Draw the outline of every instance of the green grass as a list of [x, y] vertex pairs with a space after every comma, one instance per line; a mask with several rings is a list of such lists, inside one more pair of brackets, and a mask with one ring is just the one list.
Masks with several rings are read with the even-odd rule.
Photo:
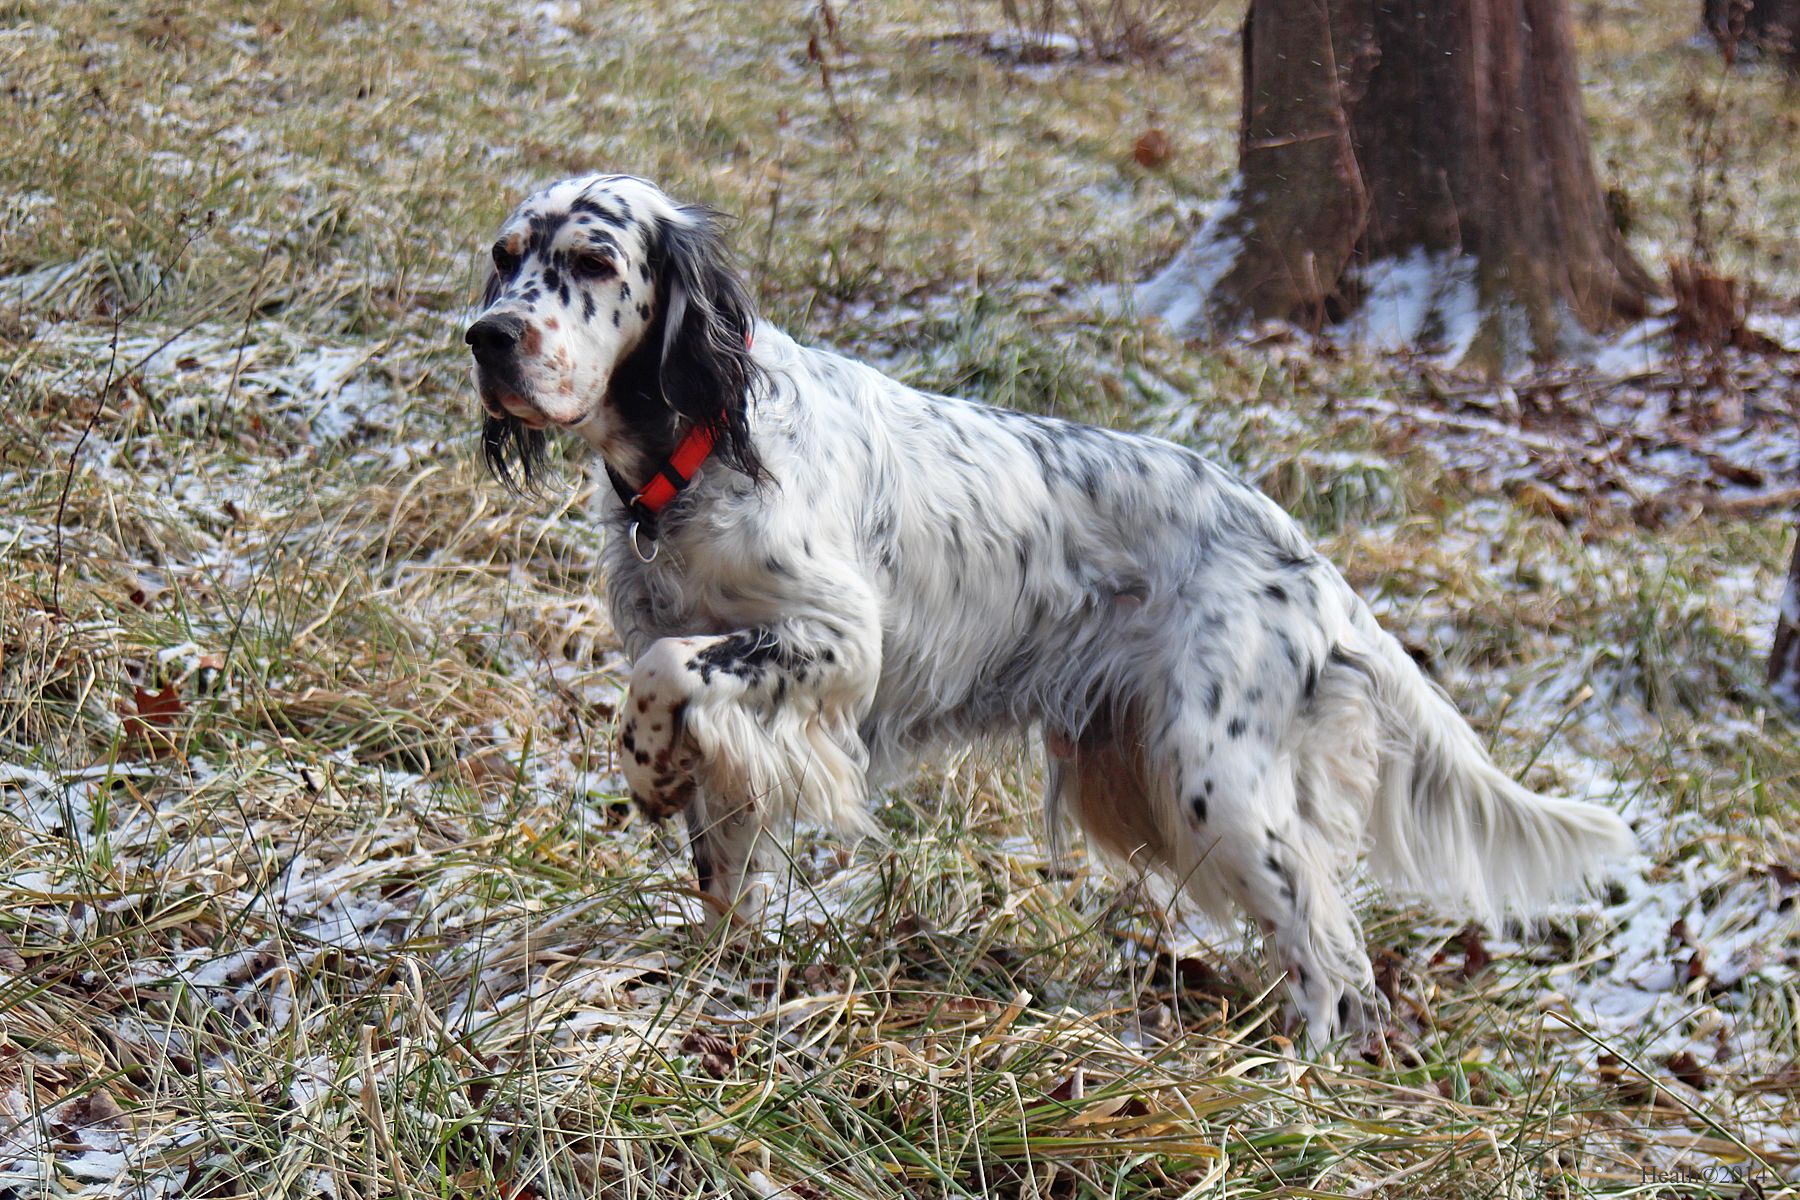
[[[1658, 1195], [1792, 1194], [1799, 1124], [1795, 736], [1770, 710], [1759, 676], [1789, 523], [1635, 508], [1604, 480], [1539, 464], [1575, 511], [1366, 403], [1427, 407], [1480, 382], [1283, 337], [1197, 347], [1068, 301], [1083, 289], [1142, 278], [1178, 246], [1233, 168], [1236, 6], [1169, 5], [1180, 46], [1160, 62], [1009, 67], [950, 35], [1003, 27], [997, 3], [840, 5], [835, 38], [815, 5], [561, 4], [563, 38], [518, 4], [117, 3], [0, 5], [0, 381], [0, 1190], [46, 1195], [759, 1196], [1253, 1197], [1649, 1195], [1646, 1172], [1689, 1172]], [[1306, 1062], [1248, 934], [1173, 928], [1153, 889], [1042, 848], [1033, 765], [1005, 750], [950, 756], [885, 799], [882, 837], [853, 847], [800, 834], [787, 919], [764, 940], [711, 944], [688, 921], [694, 903], [677, 839], [630, 812], [611, 758], [621, 664], [604, 615], [591, 481], [572, 460], [544, 499], [517, 501], [480, 477], [460, 334], [485, 237], [530, 182], [594, 167], [632, 170], [738, 215], [734, 241], [767, 311], [801, 336], [878, 360], [911, 382], [1039, 411], [1170, 430], [1242, 470], [1298, 515], [1474, 719], [1500, 761], [1533, 783], [1630, 805], [1650, 842], [1638, 883], [1653, 899], [1693, 892], [1685, 935], [1623, 893], [1561, 914], [1535, 937], [1485, 936], [1494, 963], [1473, 971], [1461, 925], [1372, 892], [1361, 906], [1400, 1034], [1382, 1053]], [[1702, 173], [1720, 262], [1791, 301], [1800, 277], [1784, 236], [1800, 216], [1788, 145], [1800, 108], [1776, 75], [1722, 75], [1685, 4], [1576, 3], [1599, 164], [1636, 213], [1633, 242], [1652, 264], [1692, 242], [1691, 182]], [[1681, 970], [1653, 1027], [1589, 1021], [1573, 1000], [1646, 936]], [[1169, 130], [1175, 156], [1157, 172], [1132, 162], [1132, 141], [1151, 123]], [[1783, 374], [1745, 367], [1732, 386], [1779, 406]], [[1553, 427], [1521, 384], [1529, 433]]]

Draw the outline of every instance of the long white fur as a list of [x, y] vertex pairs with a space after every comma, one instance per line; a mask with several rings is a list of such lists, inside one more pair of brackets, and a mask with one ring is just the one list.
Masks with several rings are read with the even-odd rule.
[[[1098, 429], [918, 392], [849, 357], [800, 345], [766, 322], [755, 326], [752, 354], [767, 383], [742, 400], [767, 483], [711, 465], [662, 517], [656, 559], [645, 563], [624, 536], [610, 538], [605, 563], [613, 622], [636, 666], [625, 710], [627, 780], [642, 798], [680, 777], [704, 882], [727, 905], [752, 890], [770, 831], [798, 818], [854, 834], [870, 829], [866, 791], [929, 750], [998, 734], [1039, 731], [1050, 751], [1047, 811], [1087, 827], [1104, 850], [1165, 872], [1211, 912], [1243, 908], [1262, 925], [1314, 1039], [1330, 1038], [1374, 992], [1367, 955], [1341, 880], [1363, 848], [1382, 878], [1482, 916], [1539, 906], [1633, 844], [1624, 824], [1604, 808], [1532, 795], [1493, 765], [1466, 724], [1278, 505], [1189, 450], [1151, 437]], [[702, 220], [641, 181], [601, 176], [558, 185], [572, 194], [625, 195], [646, 223]], [[628, 459], [603, 391], [576, 431], [604, 454]], [[609, 363], [579, 363], [588, 378], [606, 374]], [[631, 515], [616, 505], [609, 520], [621, 531]], [[554, 188], [527, 203], [555, 208]]]

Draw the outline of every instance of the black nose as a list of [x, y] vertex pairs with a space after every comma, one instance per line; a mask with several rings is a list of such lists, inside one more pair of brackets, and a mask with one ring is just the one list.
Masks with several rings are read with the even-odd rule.
[[500, 359], [510, 355], [524, 331], [525, 323], [520, 317], [507, 315], [489, 315], [475, 322], [466, 330], [465, 341], [471, 348], [476, 359], [483, 362]]

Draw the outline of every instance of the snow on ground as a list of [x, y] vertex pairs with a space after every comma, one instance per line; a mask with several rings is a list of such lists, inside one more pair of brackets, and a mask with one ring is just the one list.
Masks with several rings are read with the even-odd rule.
[[[1599, 726], [1553, 743], [1541, 763], [1568, 792], [1626, 808], [1646, 853], [1625, 866], [1610, 894], [1572, 903], [1562, 917], [1583, 927], [1586, 957], [1554, 968], [1535, 1008], [1565, 1015], [1595, 1040], [1571, 1037], [1564, 1071], [1592, 1074], [1613, 1051], [1651, 1063], [1687, 1058], [1699, 1069], [1777, 1075], [1789, 1065], [1744, 1022], [1745, 995], [1795, 984], [1800, 923], [1794, 876], [1751, 872], [1693, 847], [1724, 835], [1704, 814], [1655, 812], [1640, 782], [1620, 777], [1597, 746], [1624, 726], [1653, 737], [1653, 718], [1628, 703], [1611, 704]], [[1528, 485], [1620, 506], [1655, 497], [1738, 496], [1800, 484], [1792, 415], [1759, 385], [1721, 413], [1714, 390], [1691, 387], [1647, 325], [1620, 337], [1600, 360], [1616, 374], [1557, 373], [1494, 384], [1450, 381], [1402, 401], [1385, 394], [1350, 397], [1340, 407], [1401, 436], [1397, 440], [1499, 490]], [[534, 912], [531, 896], [477, 908], [467, 871], [439, 870], [429, 887], [391, 896], [385, 884], [411, 860], [423, 872], [437, 860], [398, 831], [375, 832], [347, 855], [340, 846], [292, 855], [264, 892], [223, 894], [223, 901], [287, 930], [287, 936], [224, 949], [194, 945], [130, 964], [130, 986], [181, 986], [280, 1031], [311, 1019], [291, 979], [322, 955], [382, 953], [428, 934], [447, 943], [431, 967], [448, 975], [467, 968], [471, 956], [515, 948], [576, 914]], [[204, 325], [172, 337], [135, 333], [120, 339], [119, 356], [168, 420], [199, 413], [195, 377], [235, 378], [234, 399], [277, 417], [294, 454], [342, 453], [353, 462], [396, 470], [443, 451], [429, 427], [411, 428], [386, 358], [429, 353], [419, 345], [314, 344], [271, 327], [246, 346], [240, 331]], [[451, 1031], [492, 1027], [530, 1004], [567, 1004], [573, 1010], [561, 1037], [587, 1061], [622, 1061], [650, 1045], [671, 1053], [680, 1025], [655, 1009], [674, 998], [664, 959], [633, 955], [588, 961], [553, 980], [505, 965], [480, 969], [465, 999], [438, 1015]], [[108, 804], [116, 779], [160, 775], [162, 766], [123, 764], [59, 772], [0, 765], [0, 786], [25, 828], [94, 845], [146, 869], [231, 872], [268, 828], [252, 822], [241, 836], [171, 837], [159, 813]], [[285, 503], [253, 457], [234, 471], [175, 472], [145, 498], [142, 484], [165, 468], [151, 441], [103, 421], [83, 449], [79, 470], [190, 529], [224, 528], [226, 504], [274, 523]], [[199, 1132], [178, 1122], [139, 1142], [101, 1121], [82, 1128], [43, 1112], [0, 1147], [0, 1186], [44, 1186], [55, 1175], [99, 1186], [144, 1177], [144, 1194], [180, 1191], [144, 1166]], [[549, 704], [613, 704], [622, 666], [604, 643], [576, 638], [549, 662], [507, 642], [495, 652]], [[877, 867], [814, 851], [803, 862], [809, 880], [781, 904], [786, 922], [819, 926], [867, 920], [887, 881]], [[562, 746], [541, 747], [519, 775], [528, 792], [590, 798], [622, 795], [621, 780]], [[1418, 332], [1457, 265], [1420, 263], [1370, 285], [1392, 308], [1383, 336]], [[1537, 679], [1507, 720], [1521, 730], [1556, 729], [1567, 701], [1594, 678], [1590, 663], [1570, 644], [1565, 674]], [[333, 763], [336, 790], [378, 789], [394, 812], [432, 810], [436, 784], [415, 774], [369, 767], [346, 752]], [[1205, 441], [1231, 423], [1255, 421], [1274, 439], [1308, 432], [1303, 415], [1269, 404], [1204, 414], [1178, 408], [1170, 387], [1167, 428]], [[1511, 503], [1471, 504], [1443, 534], [1446, 553], [1469, 565], [1497, 563]], [[1381, 453], [1311, 448], [1298, 455], [1323, 477], [1391, 478], [1402, 465]], [[1390, 627], [1421, 642], [1456, 622], [1449, 605], [1431, 597], [1381, 612]], [[252, 572], [258, 552], [220, 538], [194, 548], [191, 561]], [[27, 915], [42, 937], [81, 936], [94, 918], [40, 905]], [[110, 337], [78, 329], [54, 334], [76, 362], [110, 353]], [[200, 668], [200, 643], [161, 647], [161, 665], [184, 678]], [[1246, 950], [1238, 931], [1200, 928], [1194, 954]], [[1529, 962], [1543, 952], [1541, 939], [1492, 937], [1490, 951]], [[1731, 370], [1760, 385], [1792, 369], [1784, 362], [1733, 360]], [[0, 545], [45, 545], [49, 530], [0, 522]], [[692, 902], [660, 900], [653, 922], [676, 926], [700, 919]], [[1747, 577], [1732, 603], [1750, 619], [1774, 601]], [[613, 837], [600, 806], [577, 803], [573, 820], [594, 837]], [[664, 845], [659, 870], [673, 893], [687, 866]], [[1042, 851], [1021, 845], [1010, 851], [1025, 871], [1043, 868]], [[353, 1084], [322, 1078], [292, 1086], [321, 1094]], [[70, 286], [73, 278], [51, 273], [17, 290]], [[10, 882], [53, 895], [59, 881], [48, 876]], [[517, 744], [516, 730], [495, 727], [484, 735], [495, 745]], [[602, 618], [569, 608], [566, 625], [584, 629]], [[1744, 1126], [1747, 1135], [1782, 1142], [1782, 1131]], [[197, 759], [187, 769], [204, 781], [215, 767]], [[1373, 526], [1359, 535], [1379, 542], [1396, 532]], [[1421, 931], [1425, 942], [1446, 940], [1447, 927]], [[226, 1082], [234, 1063], [208, 1063]]]
[[1205, 310], [1215, 287], [1235, 266], [1244, 245], [1232, 222], [1239, 206], [1238, 194], [1243, 185], [1242, 177], [1234, 177], [1197, 232], [1158, 274], [1132, 291], [1130, 303], [1134, 311], [1159, 317], [1173, 330], [1188, 336], [1204, 332], [1206, 317]]
[[1470, 256], [1416, 250], [1402, 258], [1379, 261], [1353, 274], [1347, 282], [1364, 295], [1353, 317], [1331, 330], [1332, 339], [1341, 344], [1391, 352], [1420, 349], [1437, 353], [1447, 365], [1455, 365], [1465, 357], [1481, 326], [1481, 314], [1476, 278], [1477, 262]]

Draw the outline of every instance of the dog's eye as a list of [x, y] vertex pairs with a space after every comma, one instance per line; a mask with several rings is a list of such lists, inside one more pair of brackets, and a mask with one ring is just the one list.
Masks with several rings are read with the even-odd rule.
[[510, 251], [504, 243], [496, 243], [492, 249], [492, 258], [495, 269], [501, 276], [510, 276], [519, 266], [519, 257]]
[[578, 274], [591, 279], [607, 279], [617, 274], [616, 266], [612, 258], [600, 252], [582, 252], [574, 255], [570, 260], [573, 271]]

